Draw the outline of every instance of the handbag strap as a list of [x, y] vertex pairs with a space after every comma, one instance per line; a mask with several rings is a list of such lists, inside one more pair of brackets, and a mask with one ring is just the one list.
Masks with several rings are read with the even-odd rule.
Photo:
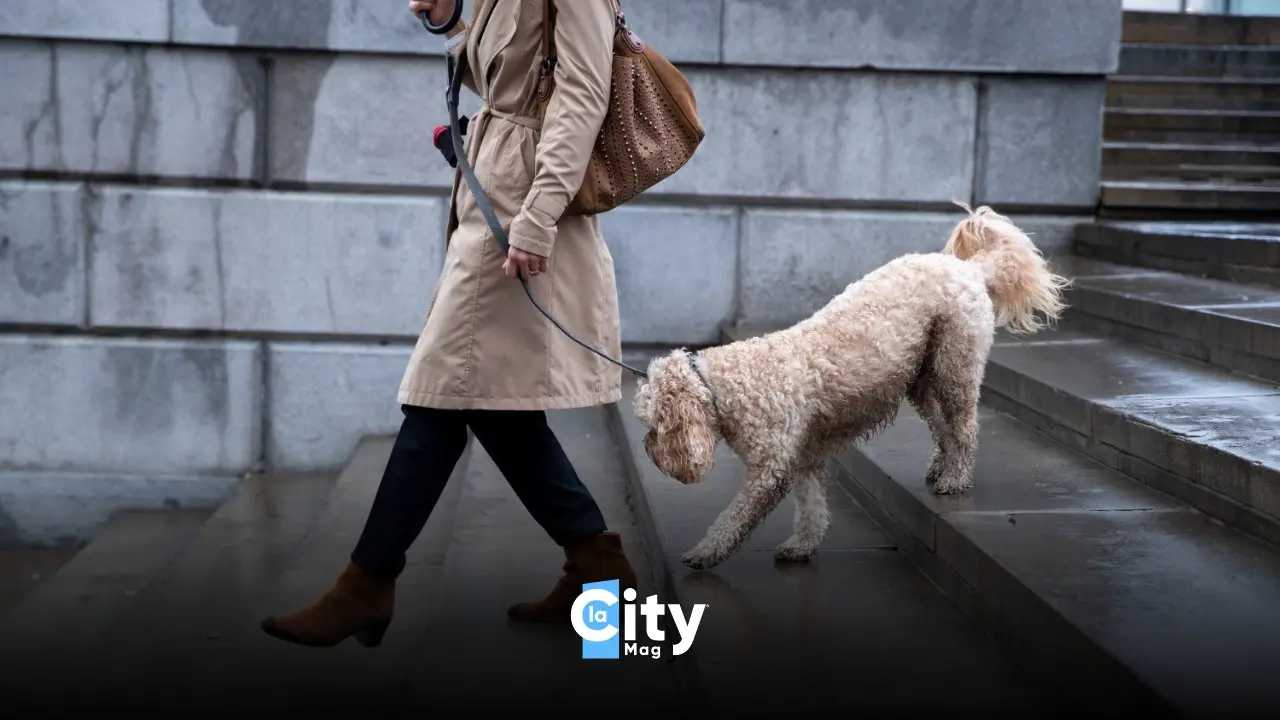
[[542, 24], [541, 42], [540, 47], [542, 59], [537, 86], [537, 96], [540, 114], [544, 114], [553, 88], [556, 59], [553, 48], [553, 18], [555, 11], [553, 0], [545, 0], [544, 7], [544, 20]]
[[[554, 49], [554, 33], [553, 20], [556, 12], [554, 0], [545, 0], [544, 7], [544, 20], [542, 24], [541, 47], [542, 63], [540, 67], [540, 75], [538, 85], [538, 97], [541, 106], [548, 102], [554, 79], [554, 71], [556, 60]], [[611, 0], [615, 13], [615, 34], [626, 28], [625, 17], [620, 0]]]

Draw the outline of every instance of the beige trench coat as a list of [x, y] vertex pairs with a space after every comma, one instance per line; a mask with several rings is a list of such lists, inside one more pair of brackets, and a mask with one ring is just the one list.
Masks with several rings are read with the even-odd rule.
[[[575, 336], [614, 358], [620, 353], [619, 315], [613, 262], [594, 217], [561, 215], [579, 188], [609, 101], [615, 16], [613, 0], [557, 0], [555, 21], [556, 85], [542, 124], [538, 120], [537, 83], [541, 52], [544, 0], [477, 0], [460, 51], [467, 53], [466, 86], [484, 98], [484, 106], [468, 127], [466, 153], [514, 247], [550, 258], [548, 271], [529, 280], [536, 301]], [[529, 302], [519, 282], [503, 274], [503, 255], [461, 174], [455, 172], [443, 270], [397, 397], [401, 404], [444, 409], [544, 410], [580, 407], [615, 402], [621, 398], [621, 371], [565, 337]]]

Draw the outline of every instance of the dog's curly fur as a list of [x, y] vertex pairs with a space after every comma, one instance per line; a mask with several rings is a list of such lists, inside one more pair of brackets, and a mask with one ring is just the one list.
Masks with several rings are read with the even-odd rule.
[[977, 441], [977, 403], [995, 328], [1004, 327], [1015, 333], [1032, 333], [1061, 316], [1066, 279], [1052, 273], [1034, 243], [1010, 221], [986, 206], [974, 210], [958, 202], [967, 212], [939, 253], [906, 255], [889, 262], [853, 284], [809, 318], [785, 330], [691, 354], [680, 349], [652, 361], [636, 396], [635, 414], [647, 430], [643, 444], [649, 457], [662, 472], [685, 484], [698, 482], [712, 469], [717, 442], [723, 438], [748, 467], [745, 486], [682, 561], [691, 568], [705, 569], [724, 561], [790, 492], [796, 503], [793, 535], [776, 550], [778, 560], [806, 561], [822, 541], [829, 526], [824, 470], [827, 459], [846, 445], [868, 438], [894, 421], [904, 395], [930, 427], [935, 447], [926, 478], [936, 494], [958, 493], [971, 487]]

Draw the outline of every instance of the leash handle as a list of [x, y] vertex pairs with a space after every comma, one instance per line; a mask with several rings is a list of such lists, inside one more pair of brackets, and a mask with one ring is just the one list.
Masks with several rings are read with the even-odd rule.
[[423, 26], [428, 32], [438, 35], [442, 35], [453, 29], [461, 18], [463, 11], [463, 0], [455, 0], [453, 12], [450, 17], [442, 25], [433, 25], [430, 21], [428, 11], [421, 11], [418, 16]]
[[[469, 186], [478, 207], [485, 219], [495, 240], [505, 256], [510, 248], [508, 237], [495, 213], [490, 200], [469, 163], [463, 143], [458, 113], [459, 98], [467, 53], [448, 53], [446, 58], [449, 75], [449, 86], [447, 92], [447, 105], [452, 132], [450, 132], [458, 168]], [[520, 281], [529, 300], [542, 316], [570, 340], [600, 358], [643, 379], [647, 379], [647, 374], [616, 359], [612, 358], [576, 337], [537, 303], [525, 278], [520, 276]]]

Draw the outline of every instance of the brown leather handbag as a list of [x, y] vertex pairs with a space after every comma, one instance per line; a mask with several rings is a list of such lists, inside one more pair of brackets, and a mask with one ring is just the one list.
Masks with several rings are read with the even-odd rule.
[[[695, 97], [688, 81], [673, 64], [646, 44], [627, 26], [620, 4], [615, 2], [616, 21], [609, 107], [600, 130], [580, 189], [565, 211], [564, 215], [591, 215], [606, 212], [630, 200], [674, 173], [688, 162], [705, 135], [698, 117]], [[547, 0], [542, 43], [543, 60], [538, 86], [540, 115], [544, 116], [554, 88], [555, 56], [553, 38], [554, 2]]]

